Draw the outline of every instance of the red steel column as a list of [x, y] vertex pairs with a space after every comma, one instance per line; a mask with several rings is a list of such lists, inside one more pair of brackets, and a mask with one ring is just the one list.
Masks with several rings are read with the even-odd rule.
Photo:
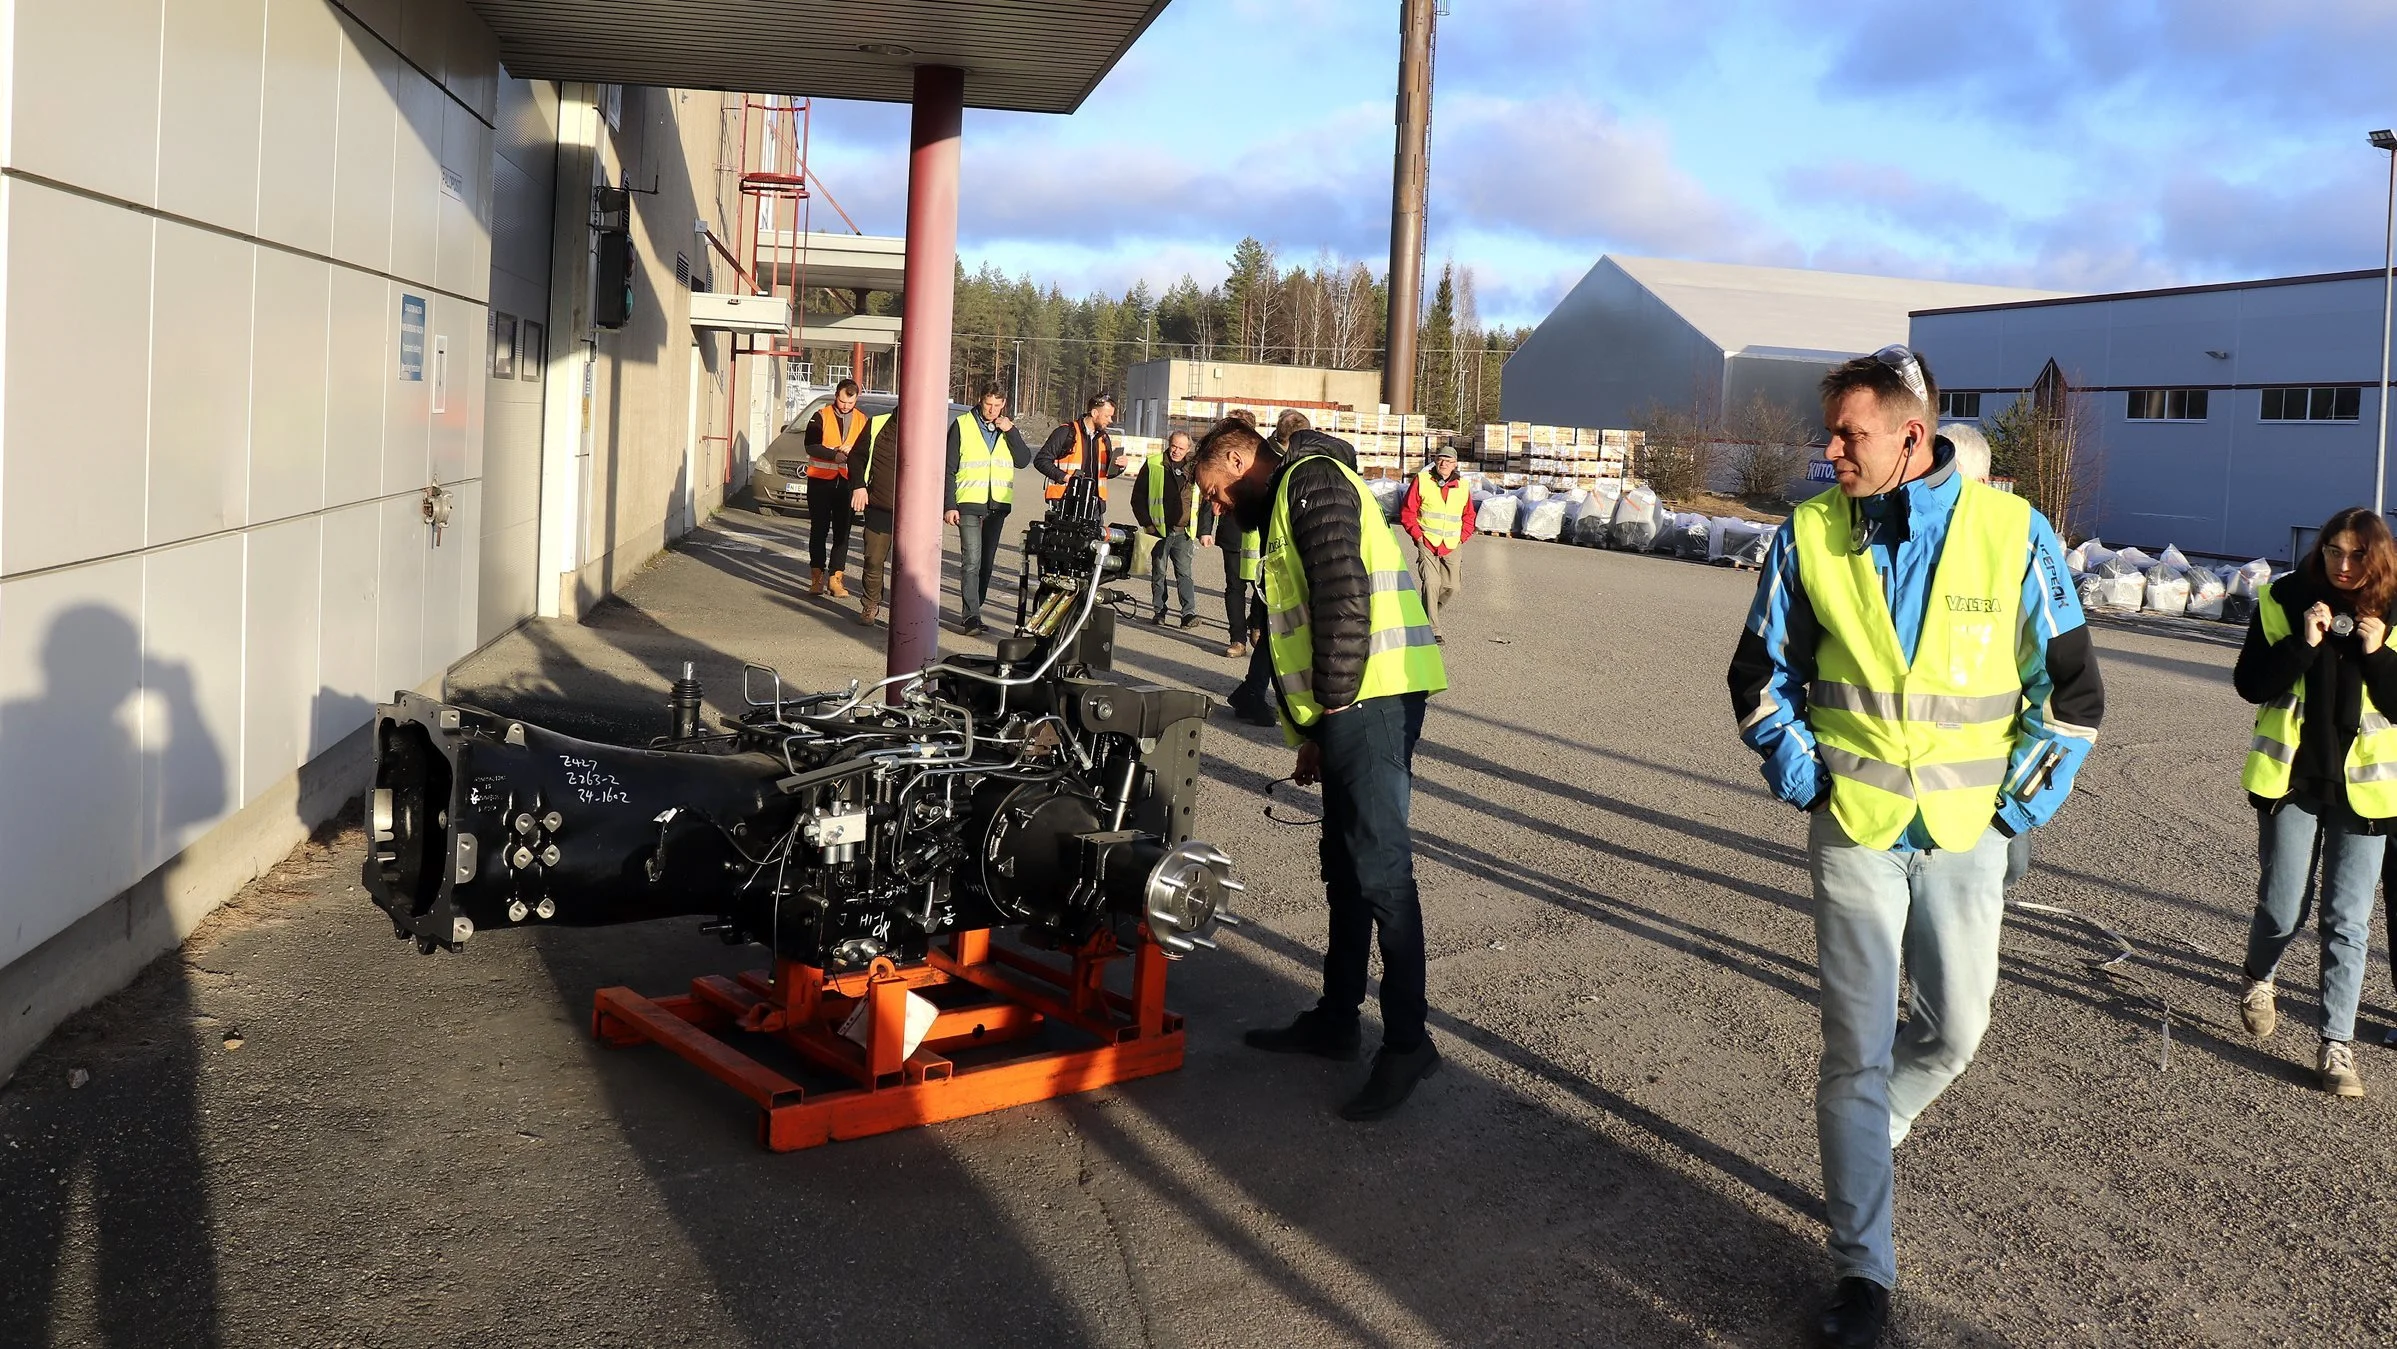
[[957, 233], [964, 72], [952, 67], [922, 66], [915, 68], [904, 272], [905, 284], [898, 389], [902, 421], [887, 664], [889, 674], [912, 673], [937, 656], [939, 641], [944, 487]]

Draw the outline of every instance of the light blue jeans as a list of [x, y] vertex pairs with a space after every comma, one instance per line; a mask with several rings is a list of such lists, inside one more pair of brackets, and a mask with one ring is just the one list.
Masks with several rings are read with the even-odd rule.
[[2351, 1041], [2365, 969], [2374, 886], [2379, 882], [2386, 838], [2360, 833], [2363, 824], [2342, 804], [2318, 809], [2291, 799], [2275, 811], [2259, 811], [2260, 881], [2244, 966], [2248, 979], [2271, 979], [2283, 954], [2303, 925], [2315, 898], [2314, 868], [2318, 853], [2321, 879], [2320, 936], [2320, 998], [2323, 1009], [2323, 1039]]
[[[1809, 832], [1809, 859], [1814, 890], [1823, 1042], [1816, 1108], [1834, 1272], [1895, 1288], [1893, 1152], [1919, 1115], [1969, 1064], [1988, 1025], [1996, 979], [2009, 841], [1993, 826], [1970, 851], [1910, 852], [1864, 848], [1851, 840], [1827, 808], [1815, 812]], [[1903, 1029], [1898, 1022], [1901, 963], [1912, 985]]]

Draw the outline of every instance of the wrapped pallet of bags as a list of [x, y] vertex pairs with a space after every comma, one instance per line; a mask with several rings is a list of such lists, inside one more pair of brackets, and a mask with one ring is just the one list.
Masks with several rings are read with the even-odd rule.
[[2193, 565], [2185, 555], [2174, 545], [2168, 544], [2157, 559], [2159, 563], [2172, 566], [2183, 571], [2189, 570]]
[[2076, 582], [2076, 591], [2079, 602], [2085, 611], [2100, 607], [2103, 596], [2104, 579], [2093, 573], [2087, 573], [2078, 578]]
[[1594, 493], [1569, 507], [1562, 541], [1581, 546], [1598, 546], [1603, 543], [1606, 530], [1611, 522], [1613, 501]]
[[2159, 560], [2144, 575], [2145, 586], [2142, 607], [2149, 612], [2170, 615], [2180, 615], [2186, 612], [2192, 589], [2188, 570]]
[[2190, 587], [2186, 610], [2187, 615], [2194, 618], [2219, 619], [2223, 617], [2224, 602], [2228, 593], [2227, 579], [2222, 573], [2230, 569], [2209, 569], [2200, 567], [2191, 569], [2186, 575]]
[[1543, 493], [1543, 499], [1526, 504], [1519, 517], [1516, 532], [1521, 537], [1543, 541], [1556, 541], [1563, 531], [1568, 511], [1572, 504], [1564, 495]]
[[2135, 547], [2127, 547], [2114, 553], [2107, 563], [2100, 567], [2101, 573], [2107, 567], [2116, 568], [2111, 574], [2118, 576], [2127, 571], [2143, 572], [2155, 564], [2155, 559]]
[[1635, 551], [1648, 550], [1665, 532], [1663, 504], [1653, 491], [1644, 487], [1631, 487], [1622, 492], [1610, 524], [1608, 538], [1612, 547]]
[[1761, 567], [1775, 527], [1763, 523], [1733, 518], [1717, 519], [1711, 546], [1711, 560], [1721, 564], [1749, 567]]
[[1605, 546], [1615, 510], [1623, 489], [1620, 481], [1602, 481], [1569, 516], [1570, 541], [1581, 546], [1596, 547]]
[[1675, 556], [1688, 560], [1709, 561], [1713, 521], [1705, 515], [1693, 513], [1679, 513], [1672, 517], [1672, 551]]
[[2272, 579], [2273, 571], [2271, 563], [2263, 559], [2256, 559], [2237, 567], [2235, 577], [2230, 583], [2230, 590], [2233, 595], [2252, 599], [2264, 585]]
[[2107, 575], [2104, 567], [2097, 571], [2097, 609], [2136, 609], [2148, 600], [2148, 577], [2126, 567], [2117, 575]]
[[1518, 512], [1519, 500], [1512, 492], [1487, 490], [1474, 494], [1477, 532], [1505, 536], [1512, 532]]
[[1407, 491], [1407, 484], [1404, 480], [1374, 479], [1367, 482], [1368, 489], [1381, 507], [1386, 520], [1396, 523], [1401, 513]]

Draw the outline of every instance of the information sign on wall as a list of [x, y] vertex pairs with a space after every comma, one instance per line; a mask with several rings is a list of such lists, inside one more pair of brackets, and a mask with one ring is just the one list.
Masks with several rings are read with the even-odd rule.
[[404, 294], [401, 298], [399, 348], [399, 380], [420, 383], [424, 378], [427, 305], [422, 297]]

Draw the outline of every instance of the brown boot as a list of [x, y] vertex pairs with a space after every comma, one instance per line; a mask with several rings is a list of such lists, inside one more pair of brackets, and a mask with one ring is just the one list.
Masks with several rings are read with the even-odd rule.
[[841, 572], [834, 572], [829, 575], [828, 593], [835, 597], [845, 598], [849, 596], [849, 592], [845, 584], [845, 574]]
[[877, 607], [869, 601], [861, 609], [856, 620], [860, 626], [871, 626], [875, 623], [878, 612]]
[[825, 571], [822, 567], [811, 568], [811, 579], [808, 593], [812, 596], [818, 596], [825, 593], [827, 580]]

